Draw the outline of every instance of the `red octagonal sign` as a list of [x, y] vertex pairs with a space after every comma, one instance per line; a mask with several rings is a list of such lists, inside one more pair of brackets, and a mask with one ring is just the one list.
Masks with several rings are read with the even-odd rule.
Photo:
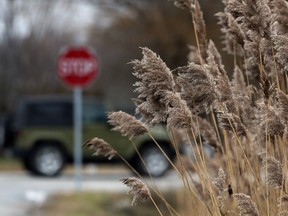
[[98, 62], [96, 56], [91, 53], [90, 50], [85, 47], [73, 47], [64, 51], [58, 58], [58, 76], [65, 82], [69, 85], [74, 87], [77, 86], [84, 86], [90, 83], [94, 77], [98, 76]]

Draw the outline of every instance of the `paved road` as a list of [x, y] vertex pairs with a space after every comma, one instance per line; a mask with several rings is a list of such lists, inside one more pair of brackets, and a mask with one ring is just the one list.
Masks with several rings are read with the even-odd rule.
[[[44, 202], [51, 193], [70, 191], [76, 190], [73, 172], [71, 170], [67, 170], [62, 176], [55, 178], [41, 178], [32, 176], [23, 171], [13, 172], [4, 172], [0, 173], [0, 216], [27, 216], [27, 211], [31, 206], [40, 205]], [[110, 169], [112, 168], [90, 166], [83, 171], [81, 186], [82, 190], [107, 191], [127, 191], [128, 188], [122, 184], [119, 180], [126, 177], [130, 177], [132, 174], [127, 170], [121, 167]], [[161, 188], [171, 188], [171, 181], [173, 182], [173, 186], [181, 185], [181, 183], [175, 174], [172, 172], [163, 177], [158, 179], [154, 182]], [[148, 183], [152, 185], [152, 182]]]

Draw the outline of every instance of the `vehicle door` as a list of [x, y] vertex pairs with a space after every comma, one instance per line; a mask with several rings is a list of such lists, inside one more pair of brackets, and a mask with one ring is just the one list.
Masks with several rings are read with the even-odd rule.
[[[84, 102], [83, 105], [83, 141], [88, 140], [96, 137], [100, 138], [104, 140], [108, 143], [120, 154], [125, 157], [129, 157], [129, 155], [133, 153], [133, 146], [127, 137], [122, 136], [119, 132], [111, 131], [112, 127], [107, 123], [107, 114], [103, 104], [95, 102]], [[91, 155], [91, 151], [85, 151], [85, 155], [87, 156], [87, 154]]]

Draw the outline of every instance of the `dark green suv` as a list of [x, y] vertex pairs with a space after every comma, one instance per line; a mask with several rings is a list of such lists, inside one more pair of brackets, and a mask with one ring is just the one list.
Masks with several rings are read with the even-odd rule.
[[[28, 170], [35, 174], [47, 176], [54, 176], [60, 173], [67, 162], [73, 160], [73, 112], [72, 97], [60, 96], [33, 97], [24, 98], [21, 102], [14, 117], [15, 139], [15, 146], [16, 152], [20, 153], [23, 163]], [[83, 101], [83, 141], [95, 137], [102, 138], [114, 147], [113, 148], [127, 160], [142, 174], [149, 174], [136, 153], [136, 151], [132, 144], [127, 138], [122, 136], [117, 132], [112, 132], [110, 127], [107, 123], [106, 110], [102, 102], [94, 98], [86, 98]], [[169, 168], [169, 164], [165, 157], [147, 134], [133, 139], [142, 156], [150, 172], [154, 176], [162, 176]], [[162, 127], [154, 127], [151, 131], [154, 137], [172, 159], [174, 154], [167, 136]], [[83, 155], [84, 160], [91, 158], [91, 152], [84, 150]]]

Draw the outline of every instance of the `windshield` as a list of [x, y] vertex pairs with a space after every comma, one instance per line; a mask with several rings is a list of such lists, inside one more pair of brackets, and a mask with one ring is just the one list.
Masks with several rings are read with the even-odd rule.
[[103, 105], [104, 104], [92, 102], [84, 102], [83, 105], [83, 123], [86, 124], [100, 122], [106, 122], [107, 118], [106, 117], [105, 109]]

